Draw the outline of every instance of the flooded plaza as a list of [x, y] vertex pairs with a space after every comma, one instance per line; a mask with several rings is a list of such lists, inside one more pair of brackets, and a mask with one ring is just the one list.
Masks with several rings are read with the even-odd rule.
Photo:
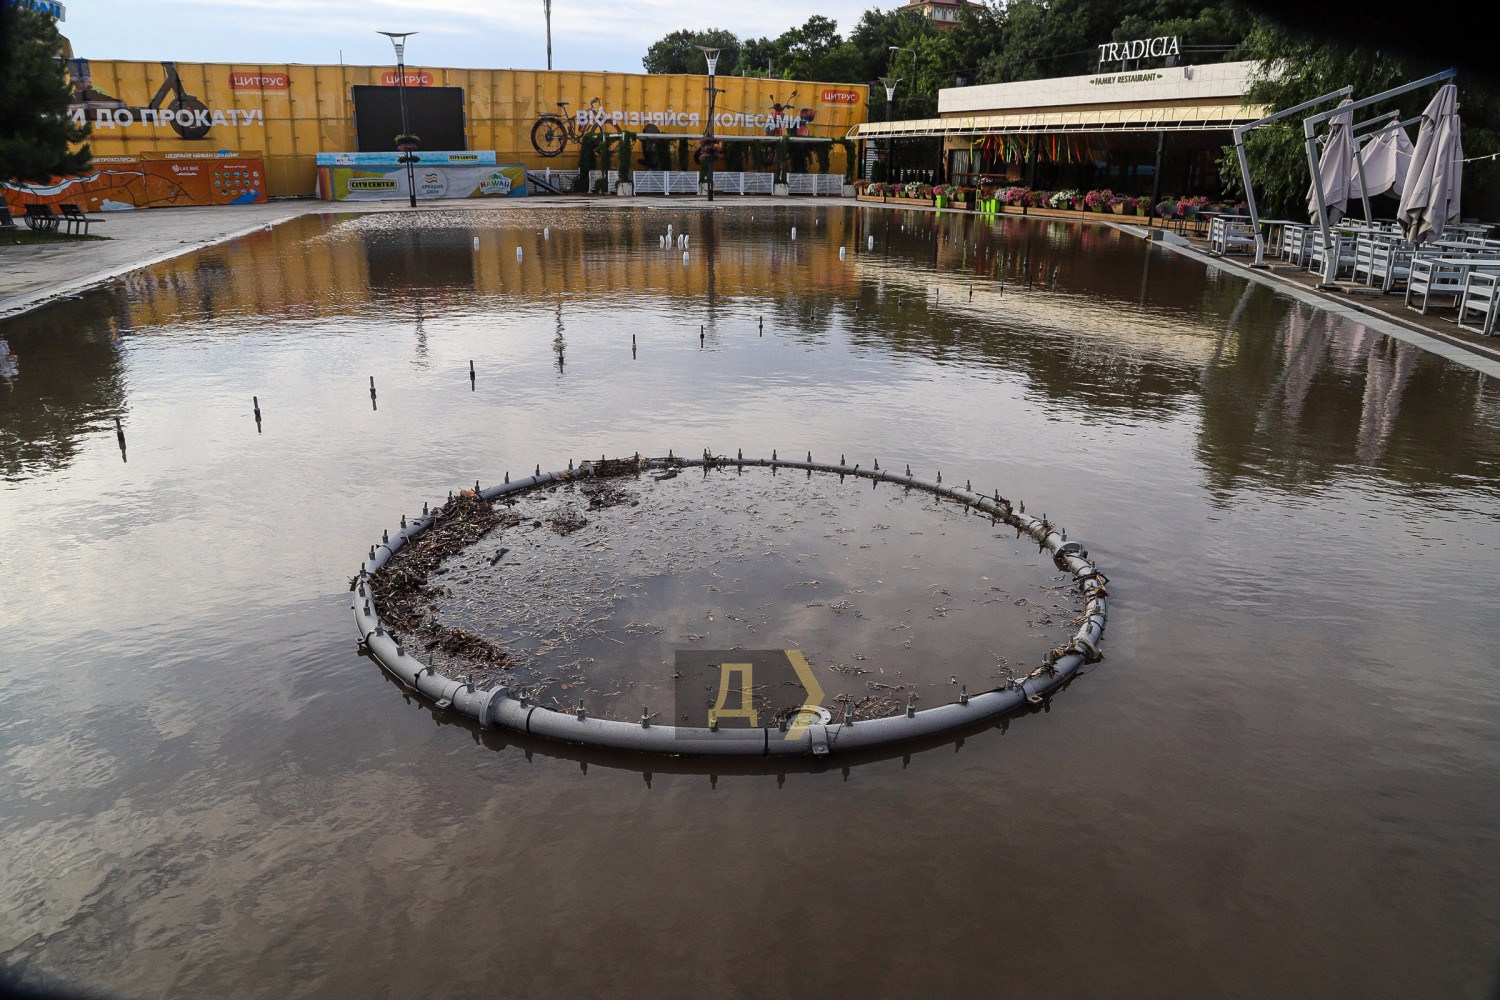
[[[1500, 936], [1500, 635], [1485, 586], [1500, 563], [1500, 382], [1349, 320], [1105, 226], [853, 207], [685, 205], [310, 215], [175, 259], [0, 323], [9, 358], [0, 387], [0, 794], [0, 961], [35, 978], [141, 997], [591, 996], [624, 990], [662, 996], [869, 995], [1480, 997], [1493, 987]], [[952, 738], [829, 763], [718, 762], [593, 752], [464, 724], [410, 693], [359, 651], [348, 581], [381, 531], [460, 490], [589, 458], [667, 451], [870, 461], [997, 491], [1063, 523], [1110, 578], [1105, 658], [1041, 708]], [[511, 668], [564, 708], [581, 691], [625, 720], [668, 702], [672, 651], [695, 644], [802, 648], [833, 694], [896, 710], [912, 692], [931, 705], [1033, 668], [1078, 611], [1057, 567], [1002, 526], [883, 484], [733, 470], [630, 483], [626, 499], [597, 507], [560, 489], [448, 567], [443, 620], [512, 652]]]

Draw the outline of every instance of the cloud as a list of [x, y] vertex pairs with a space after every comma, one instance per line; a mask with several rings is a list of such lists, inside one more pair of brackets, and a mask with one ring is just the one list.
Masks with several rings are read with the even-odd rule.
[[[418, 31], [407, 48], [410, 63], [430, 66], [539, 68], [546, 65], [542, 0], [456, 0], [418, 5], [392, 0], [217, 0], [210, 6], [198, 0], [71, 0], [63, 29], [79, 57], [253, 63], [338, 63], [385, 65], [392, 61], [391, 47], [378, 29]], [[664, 0], [637, 0], [624, 4], [592, 0], [552, 0], [552, 38], [555, 69], [639, 72], [646, 47], [661, 36], [678, 29], [727, 28], [744, 37], [775, 36], [807, 16], [770, 0], [712, 0], [687, 7]], [[821, 11], [851, 27], [867, 5], [851, 0], [835, 0]]]

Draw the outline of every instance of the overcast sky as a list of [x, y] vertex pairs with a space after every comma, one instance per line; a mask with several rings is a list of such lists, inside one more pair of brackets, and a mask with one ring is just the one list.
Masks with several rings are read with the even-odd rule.
[[[78, 57], [98, 59], [178, 60], [188, 62], [287, 63], [345, 63], [383, 65], [392, 62], [391, 44], [377, 30], [420, 31], [409, 43], [408, 63], [431, 66], [541, 68], [546, 66], [542, 0], [460, 0], [405, 2], [386, 0], [65, 0], [67, 18], [61, 27]], [[743, 37], [774, 36], [816, 12], [837, 19], [844, 31], [870, 6], [896, 7], [897, 0], [879, 4], [862, 0], [822, 0], [815, 8], [766, 0], [701, 0], [687, 3], [662, 0], [552, 0], [553, 68], [641, 72], [641, 58], [649, 44], [670, 31], [686, 28], [726, 27]]]

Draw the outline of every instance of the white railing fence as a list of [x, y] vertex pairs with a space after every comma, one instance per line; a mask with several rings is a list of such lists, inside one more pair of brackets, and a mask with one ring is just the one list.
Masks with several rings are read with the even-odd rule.
[[[695, 171], [665, 171], [633, 170], [632, 177], [635, 195], [665, 195], [698, 194], [699, 174]], [[716, 171], [714, 175], [715, 194], [768, 195], [773, 193], [774, 175], [769, 172]], [[816, 174], [806, 173], [787, 173], [789, 192], [794, 195], [837, 196], [842, 194], [843, 177], [841, 173]], [[618, 171], [610, 170], [607, 177], [607, 185], [612, 194], [618, 178]], [[593, 191], [603, 173], [595, 169], [590, 175], [589, 191]]]

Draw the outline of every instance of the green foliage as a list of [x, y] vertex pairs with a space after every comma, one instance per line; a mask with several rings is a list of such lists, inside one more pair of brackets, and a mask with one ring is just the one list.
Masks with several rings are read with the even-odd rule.
[[[728, 53], [728, 39], [736, 41], [736, 69], [720, 64], [720, 73], [832, 82], [871, 83], [870, 119], [934, 117], [938, 89], [955, 86], [961, 78], [970, 85], [1087, 73], [1096, 66], [1099, 42], [1177, 34], [1197, 63], [1242, 57], [1237, 48], [1250, 30], [1251, 21], [1240, 0], [1011, 0], [1007, 3], [962, 8], [958, 24], [945, 28], [910, 8], [867, 9], [846, 36], [841, 36], [832, 20], [818, 14], [775, 37], [739, 40], [727, 32], [674, 32], [653, 45], [647, 56], [648, 72], [655, 65], [682, 67], [671, 71], [704, 72], [700, 55], [696, 63], [659, 61], [652, 54], [678, 50], [688, 37], [715, 36]], [[884, 89], [875, 81], [884, 76], [899, 77], [893, 107], [887, 107]]]
[[792, 144], [789, 137], [783, 136], [776, 141], [774, 166], [775, 171], [773, 182], [779, 184], [787, 182], [787, 172], [790, 150]]
[[706, 74], [707, 66], [704, 54], [695, 47], [700, 44], [721, 49], [716, 69], [717, 75], [739, 75], [741, 42], [733, 32], [720, 29], [702, 31], [681, 30], [670, 33], [650, 46], [642, 62], [646, 73], [681, 73]]
[[598, 169], [607, 176], [607, 174], [611, 168], [611, 156], [613, 144], [613, 136], [605, 135], [601, 133], [601, 141], [598, 143], [600, 164]]
[[809, 144], [812, 150], [818, 167], [818, 172], [826, 174], [830, 172], [830, 158], [832, 143], [831, 139]]
[[686, 138], [679, 138], [676, 143], [676, 169], [679, 171], [686, 171], [693, 168], [693, 164], [689, 142]]
[[0, 0], [0, 179], [44, 184], [54, 176], [82, 173], [90, 165], [91, 155], [87, 144], [73, 152], [71, 147], [88, 136], [89, 127], [74, 125], [68, 113], [73, 94], [62, 59], [63, 41], [51, 17], [37, 10]]
[[637, 137], [634, 132], [624, 131], [619, 141], [619, 156], [618, 181], [622, 182], [633, 183], [633, 147]]
[[837, 141], [844, 151], [845, 155], [845, 163], [844, 180], [845, 184], [854, 184], [858, 169], [857, 146], [854, 140], [846, 138], [842, 138]]
[[[1244, 44], [1244, 56], [1262, 62], [1245, 101], [1263, 105], [1275, 112], [1348, 85], [1353, 85], [1355, 97], [1369, 96], [1446, 68], [1360, 47], [1314, 39], [1292, 33], [1267, 22], [1258, 22]], [[1305, 201], [1310, 179], [1300, 115], [1247, 133], [1246, 150], [1262, 216], [1303, 219], [1308, 215]], [[1500, 151], [1500, 96], [1473, 80], [1458, 79], [1465, 156], [1469, 157]], [[1467, 165], [1463, 182], [1463, 215], [1493, 216], [1500, 206], [1500, 172], [1492, 163]], [[1434, 95], [1434, 88], [1424, 88], [1394, 100], [1363, 109], [1356, 116], [1361, 122], [1394, 111], [1404, 119], [1418, 115]], [[1227, 194], [1243, 196], [1237, 161], [1231, 146], [1221, 160], [1221, 175]], [[1331, 102], [1315, 110], [1332, 110]], [[1416, 127], [1408, 129], [1415, 140]]]
[[595, 131], [584, 135], [580, 142], [580, 163], [579, 172], [573, 187], [574, 193], [587, 193], [589, 189], [589, 179], [591, 172], [597, 168], [598, 151], [601, 135]]

